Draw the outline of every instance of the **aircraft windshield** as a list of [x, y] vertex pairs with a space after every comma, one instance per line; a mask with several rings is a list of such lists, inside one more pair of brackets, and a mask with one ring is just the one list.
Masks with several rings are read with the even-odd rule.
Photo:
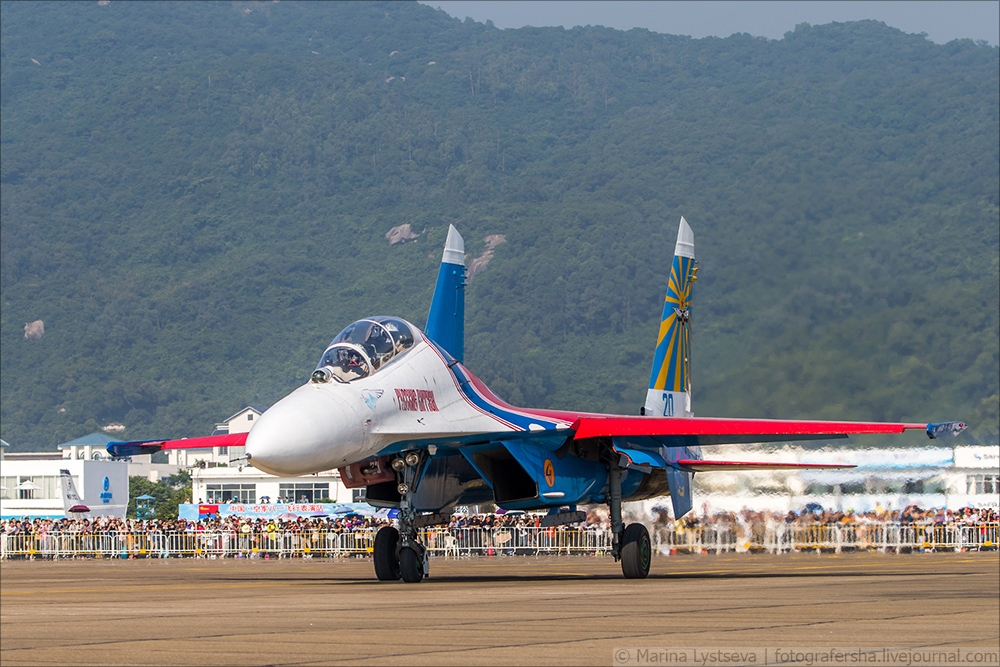
[[399, 318], [377, 317], [354, 322], [337, 335], [325, 352], [313, 375], [314, 381], [323, 382], [331, 378], [343, 382], [347, 382], [366, 377], [401, 355], [413, 346], [416, 336], [414, 328]]

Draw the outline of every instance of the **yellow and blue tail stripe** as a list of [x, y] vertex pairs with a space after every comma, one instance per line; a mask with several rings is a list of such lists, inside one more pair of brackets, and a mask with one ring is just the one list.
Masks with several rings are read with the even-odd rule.
[[650, 379], [649, 389], [676, 391], [687, 391], [689, 387], [690, 317], [690, 299], [694, 259], [689, 257], [674, 256], [670, 279], [659, 330], [653, 368]]
[[685, 220], [681, 218], [666, 296], [660, 324], [645, 406], [647, 414], [659, 416], [682, 416], [689, 411], [689, 397], [685, 396], [680, 406], [674, 404], [682, 398], [674, 394], [688, 394], [690, 390], [690, 307], [692, 287], [697, 269], [694, 254], [693, 233]]

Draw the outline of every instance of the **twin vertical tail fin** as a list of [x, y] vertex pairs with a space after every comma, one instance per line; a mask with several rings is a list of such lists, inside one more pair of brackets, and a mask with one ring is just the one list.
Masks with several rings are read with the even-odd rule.
[[670, 276], [644, 408], [645, 415], [665, 417], [691, 417], [690, 350], [690, 311], [691, 289], [696, 276], [693, 232], [683, 216], [680, 221]]
[[[696, 273], [693, 232], [683, 216], [680, 221], [671, 269], [643, 414], [661, 417], [693, 417], [691, 405], [690, 353], [690, 314], [691, 292]], [[666, 469], [674, 516], [679, 519], [692, 509], [691, 492], [693, 472], [672, 465]], [[693, 459], [701, 459], [700, 448], [672, 448], [669, 457], [671, 462], [680, 456], [689, 456]]]
[[464, 241], [454, 226], [450, 224], [430, 311], [424, 333], [457, 360], [462, 363], [464, 356], [464, 289], [466, 285], [466, 278], [464, 262]]
[[[671, 271], [644, 408], [645, 414], [653, 416], [680, 417], [691, 417], [690, 350], [690, 300], [692, 286], [696, 276], [693, 232], [683, 216], [680, 221]], [[426, 328], [424, 333], [460, 363], [464, 357], [464, 290], [465, 286], [464, 241], [454, 226], [450, 224]]]

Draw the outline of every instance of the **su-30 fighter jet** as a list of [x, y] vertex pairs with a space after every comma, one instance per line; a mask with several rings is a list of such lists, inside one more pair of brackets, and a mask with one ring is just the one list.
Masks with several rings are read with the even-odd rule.
[[514, 407], [504, 402], [464, 366], [464, 241], [453, 226], [449, 230], [425, 331], [398, 317], [374, 316], [351, 323], [324, 349], [310, 380], [268, 409], [247, 434], [164, 441], [110, 443], [107, 449], [116, 456], [146, 454], [162, 449], [246, 444], [246, 460], [260, 470], [286, 477], [338, 468], [347, 487], [366, 487], [366, 501], [375, 507], [398, 508], [397, 527], [382, 527], [374, 540], [374, 568], [379, 580], [418, 582], [428, 573], [427, 553], [418, 536], [421, 528], [448, 522], [454, 506], [493, 503], [507, 510], [550, 510], [542, 525], [572, 524], [585, 518], [578, 504], [609, 504], [614, 543], [612, 553], [627, 578], [647, 577], [652, 550], [647, 529], [640, 523], [622, 525], [622, 502], [669, 495], [677, 519], [692, 509], [691, 482], [696, 471], [852, 467], [704, 460], [701, 447], [711, 445], [840, 438], [863, 433], [899, 433], [907, 429], [924, 429], [930, 437], [961, 432], [965, 424], [885, 423], [696, 418], [691, 411], [689, 362], [690, 298], [696, 271], [692, 229], [681, 219], [645, 403], [639, 417]]

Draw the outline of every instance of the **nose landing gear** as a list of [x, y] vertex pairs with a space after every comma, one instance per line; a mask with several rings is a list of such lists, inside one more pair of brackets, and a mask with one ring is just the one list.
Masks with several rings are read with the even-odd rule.
[[373, 546], [374, 565], [377, 578], [381, 581], [394, 581], [400, 579], [400, 564], [397, 552], [397, 546], [399, 542], [399, 532], [395, 527], [385, 526], [377, 532]]
[[418, 540], [417, 514], [413, 504], [423, 465], [427, 459], [426, 453], [417, 451], [408, 453], [392, 462], [392, 468], [403, 477], [398, 487], [401, 497], [398, 521], [399, 528], [384, 527], [377, 532], [374, 544], [374, 563], [377, 578], [382, 581], [394, 581], [400, 579], [408, 583], [419, 583], [428, 572], [428, 555], [425, 548]]
[[424, 575], [425, 566], [426, 552], [423, 546], [414, 540], [409, 546], [401, 547], [399, 553], [399, 567], [401, 576], [404, 582], [411, 583], [417, 583], [421, 581]]

